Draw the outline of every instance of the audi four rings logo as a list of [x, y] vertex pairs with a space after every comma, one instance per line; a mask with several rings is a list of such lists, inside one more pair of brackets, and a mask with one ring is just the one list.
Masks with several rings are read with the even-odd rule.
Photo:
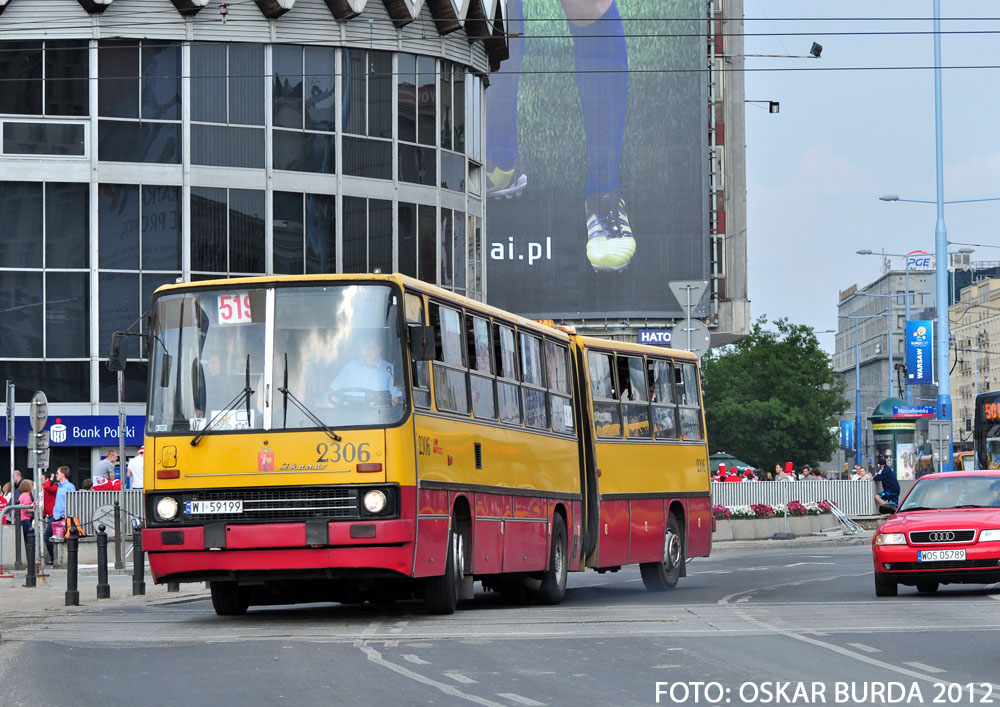
[[929, 533], [928, 540], [932, 542], [949, 542], [955, 540], [956, 534], [952, 531], [937, 531]]

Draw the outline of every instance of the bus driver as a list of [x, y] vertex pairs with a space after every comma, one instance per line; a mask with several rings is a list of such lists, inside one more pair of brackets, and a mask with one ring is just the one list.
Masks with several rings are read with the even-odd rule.
[[393, 384], [393, 365], [382, 358], [383, 342], [375, 335], [371, 335], [362, 340], [360, 358], [348, 362], [335, 377], [329, 387], [329, 401], [335, 405], [366, 398], [368, 393], [388, 393], [393, 405], [398, 405], [402, 397], [402, 391]]

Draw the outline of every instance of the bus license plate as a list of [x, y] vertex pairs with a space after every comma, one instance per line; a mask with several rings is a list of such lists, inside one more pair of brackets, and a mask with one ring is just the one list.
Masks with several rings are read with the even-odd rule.
[[964, 561], [966, 558], [966, 551], [963, 549], [956, 549], [954, 550], [938, 550], [918, 551], [918, 562], [949, 561]]
[[242, 500], [217, 500], [213, 501], [189, 501], [185, 502], [185, 510], [188, 515], [209, 514], [241, 514], [243, 511], [242, 504]]

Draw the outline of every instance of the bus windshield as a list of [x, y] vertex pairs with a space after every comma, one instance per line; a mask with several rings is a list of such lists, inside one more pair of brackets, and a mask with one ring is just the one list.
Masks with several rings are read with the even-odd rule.
[[152, 330], [151, 377], [147, 423], [149, 433], [204, 432], [208, 434], [238, 430], [305, 429], [385, 426], [399, 422], [405, 416], [407, 402], [398, 296], [389, 285], [339, 285], [265, 288], [233, 287], [164, 295], [155, 301]]

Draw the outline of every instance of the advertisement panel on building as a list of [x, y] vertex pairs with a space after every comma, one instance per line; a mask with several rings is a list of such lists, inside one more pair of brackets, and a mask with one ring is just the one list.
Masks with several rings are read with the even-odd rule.
[[[487, 249], [489, 303], [529, 316], [547, 318], [623, 316], [680, 317], [684, 313], [666, 283], [677, 280], [705, 280], [709, 277], [707, 86], [703, 3], [687, 0], [666, 4], [652, 0], [613, 1], [602, 16], [567, 18], [559, 0], [509, 1], [510, 57], [492, 77], [486, 96], [487, 126]], [[691, 316], [707, 314], [707, 296]]]
[[913, 320], [906, 323], [906, 354], [907, 384], [932, 383], [934, 379], [933, 374], [933, 320]]

